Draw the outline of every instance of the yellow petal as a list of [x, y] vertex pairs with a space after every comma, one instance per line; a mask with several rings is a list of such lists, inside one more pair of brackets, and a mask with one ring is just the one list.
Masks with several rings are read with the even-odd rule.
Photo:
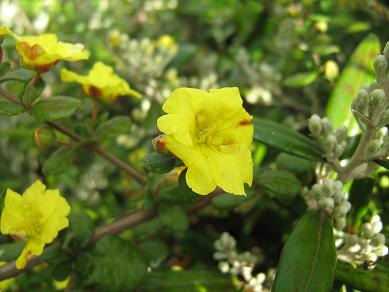
[[189, 187], [195, 192], [199, 194], [205, 195], [211, 192], [216, 188], [216, 184], [213, 177], [209, 163], [206, 157], [202, 152], [200, 148], [191, 147], [178, 142], [175, 139], [168, 136], [166, 139], [167, 146], [170, 151], [174, 154], [181, 159], [188, 168], [186, 175], [186, 180]]
[[44, 192], [46, 188], [46, 187], [40, 180], [36, 180], [23, 194], [23, 197], [27, 200], [33, 199], [33, 198], [36, 194], [40, 194]]
[[4, 208], [1, 215], [1, 233], [6, 234], [21, 234], [23, 230], [25, 230], [28, 223], [25, 219], [25, 208], [23, 208], [23, 201], [22, 196], [8, 188], [5, 197]]
[[26, 266], [27, 262], [33, 255], [38, 256], [42, 254], [44, 246], [44, 243], [42, 243], [36, 240], [29, 240], [23, 249], [21, 254], [19, 256], [16, 261], [16, 268], [18, 269], [22, 269]]

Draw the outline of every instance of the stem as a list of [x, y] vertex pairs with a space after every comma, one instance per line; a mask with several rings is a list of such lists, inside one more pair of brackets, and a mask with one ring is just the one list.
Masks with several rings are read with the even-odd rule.
[[[134, 168], [128, 164], [123, 162], [117, 158], [106, 151], [97, 144], [90, 144], [88, 147], [92, 150], [97, 153], [104, 158], [117, 166], [124, 171], [129, 175], [135, 180], [143, 187], [147, 185], [147, 180]], [[75, 133], [71, 131], [59, 124], [54, 122], [46, 122], [49, 126], [55, 129], [64, 134], [72, 139], [77, 142], [81, 142], [82, 138]]]
[[97, 103], [96, 99], [93, 99], [93, 104], [92, 115], [92, 119], [93, 123], [97, 123], [96, 122], [98, 115], [98, 109], [99, 111], [98, 105], [98, 101]]
[[[104, 158], [117, 166], [124, 171], [135, 180], [139, 183], [139, 185], [143, 187], [147, 185], [147, 181], [142, 174], [138, 172], [135, 168], [128, 164], [123, 162], [117, 158], [113, 156], [105, 150], [101, 148], [98, 144], [91, 144], [86, 147], [90, 147], [90, 149], [97, 153]], [[77, 142], [81, 142], [83, 140], [80, 136], [61, 125], [55, 122], [46, 122], [47, 125], [55, 129], [64, 134], [73, 140]], [[12, 95], [7, 91], [0, 87], [0, 95], [4, 97], [13, 103], [20, 105], [29, 110], [28, 106], [23, 103], [16, 97]]]
[[[95, 243], [98, 240], [105, 236], [118, 234], [128, 229], [136, 226], [144, 222], [152, 219], [158, 216], [157, 208], [152, 208], [154, 209], [136, 211], [123, 216], [112, 223], [98, 227], [93, 234], [89, 242], [91, 244]], [[15, 262], [11, 262], [5, 265], [0, 267], [0, 281], [16, 276], [24, 272], [33, 267], [45, 262], [41, 256], [33, 256], [27, 263], [25, 268], [20, 270], [16, 269]], [[219, 189], [213, 193], [201, 198], [201, 199], [187, 208], [187, 212], [190, 214], [200, 210], [205, 207], [211, 202], [213, 198], [223, 193]], [[44, 252], [46, 252], [60, 248], [59, 243], [55, 243], [45, 248]]]

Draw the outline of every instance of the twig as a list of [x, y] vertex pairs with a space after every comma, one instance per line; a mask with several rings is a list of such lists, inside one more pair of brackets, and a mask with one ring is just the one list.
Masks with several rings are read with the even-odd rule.
[[[156, 208], [146, 210], [136, 211], [121, 217], [112, 223], [99, 227], [95, 231], [90, 240], [90, 244], [94, 243], [98, 240], [105, 236], [118, 234], [130, 228], [157, 217], [158, 213]], [[42, 259], [42, 255], [37, 257], [32, 257], [27, 263], [26, 267], [20, 270], [16, 269], [15, 262], [12, 262], [0, 267], [0, 281], [16, 276], [35, 266], [46, 262]], [[197, 202], [191, 205], [187, 210], [188, 213], [193, 213], [207, 206], [211, 202], [213, 198], [221, 194], [223, 192], [218, 190], [213, 193], [203, 197]], [[45, 252], [57, 249], [60, 247], [58, 243], [55, 243], [45, 248]]]
[[[143, 187], [147, 185], [147, 180], [137, 170], [127, 163], [123, 162], [109, 153], [105, 150], [101, 148], [98, 144], [91, 144], [87, 146], [92, 150], [97, 153], [104, 158], [117, 166], [124, 171], [129, 175]], [[47, 125], [55, 129], [64, 134], [73, 140], [77, 142], [81, 142], [83, 140], [80, 136], [61, 125], [55, 122], [46, 122]], [[28, 106], [26, 105], [16, 97], [12, 95], [7, 91], [0, 87], [0, 95], [4, 97], [13, 103], [20, 105], [29, 110]]]

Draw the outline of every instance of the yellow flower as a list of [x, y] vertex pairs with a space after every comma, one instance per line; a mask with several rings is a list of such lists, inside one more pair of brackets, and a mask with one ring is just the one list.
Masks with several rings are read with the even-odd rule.
[[21, 254], [16, 261], [16, 267], [20, 269], [24, 268], [29, 258], [33, 255], [38, 255], [42, 254], [44, 246], [54, 240], [57, 236], [59, 231], [67, 227], [69, 223], [67, 217], [70, 211], [70, 207], [65, 198], [61, 196], [59, 190], [46, 189], [46, 187], [41, 181], [37, 180], [21, 195], [7, 188], [5, 199], [5, 205], [1, 215], [0, 229], [2, 234], [9, 234], [16, 238], [25, 238], [27, 242]]
[[253, 173], [253, 165], [250, 148], [253, 136], [253, 127], [251, 123], [252, 116], [248, 114], [242, 106], [242, 100], [237, 87], [211, 90], [208, 92], [191, 88], [180, 88], [174, 91], [164, 104], [162, 109], [168, 114], [159, 118], [157, 122], [159, 129], [167, 135], [166, 140], [167, 148], [175, 155], [182, 160], [187, 167], [186, 179], [190, 188], [198, 194], [207, 194], [213, 191], [217, 186], [230, 193], [244, 195], [244, 183], [251, 185]]
[[177, 44], [174, 38], [169, 35], [162, 35], [155, 43], [157, 47], [164, 48], [165, 48], [169, 50], [174, 53], [175, 52], [177, 51]]
[[101, 62], [96, 62], [87, 76], [80, 75], [74, 72], [64, 69], [61, 70], [61, 77], [62, 81], [67, 82], [77, 82], [81, 84], [83, 89], [86, 94], [93, 97], [105, 102], [111, 102], [116, 100], [120, 96], [127, 95], [131, 95], [139, 98], [141, 94], [130, 88], [129, 84], [124, 80], [114, 73], [113, 68]]
[[33, 68], [38, 72], [47, 72], [57, 63], [61, 60], [70, 61], [75, 61], [88, 59], [89, 53], [85, 51], [83, 45], [79, 44], [72, 44], [58, 41], [56, 34], [45, 34], [34, 36], [18, 36], [4, 26], [0, 26], [0, 36], [9, 35], [15, 39], [16, 43], [16, 47], [24, 63], [28, 66]]

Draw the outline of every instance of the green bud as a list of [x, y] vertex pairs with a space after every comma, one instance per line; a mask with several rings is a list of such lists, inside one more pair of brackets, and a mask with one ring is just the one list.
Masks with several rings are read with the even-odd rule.
[[328, 197], [333, 195], [334, 191], [334, 185], [332, 180], [326, 179], [327, 180], [323, 180], [322, 187], [322, 191], [323, 195], [327, 196]]
[[389, 109], [387, 109], [382, 113], [379, 123], [381, 125], [385, 125], [389, 124]]
[[322, 186], [319, 184], [315, 184], [314, 186], [313, 184], [312, 190], [313, 196], [314, 194], [316, 198], [321, 198], [323, 190], [322, 192]]
[[343, 230], [346, 226], [346, 218], [344, 217], [340, 217], [342, 218], [336, 218], [335, 221], [335, 228], [338, 230]]
[[42, 126], [42, 127], [36, 129], [33, 134], [35, 143], [38, 147], [45, 148], [55, 143], [56, 137], [54, 132], [50, 127], [46, 126]]
[[369, 115], [372, 116], [375, 111], [379, 108], [385, 99], [385, 94], [383, 90], [381, 89], [376, 89], [370, 94], [369, 103]]
[[383, 234], [379, 233], [375, 234], [374, 234], [371, 240], [371, 243], [372, 245], [378, 247], [376, 246], [384, 245], [385, 243], [385, 236]]
[[387, 61], [384, 55], [379, 55], [376, 59], [374, 65], [375, 70], [377, 79], [379, 80], [385, 77], [386, 73], [387, 65]]
[[326, 135], [332, 131], [332, 125], [329, 119], [325, 117], [321, 120], [322, 126], [322, 133], [321, 133], [323, 136]]
[[353, 101], [352, 105], [352, 109], [353, 109], [361, 113], [367, 112], [366, 111], [368, 105], [369, 95], [367, 90], [365, 89], [360, 89], [357, 96]]
[[330, 213], [331, 213], [334, 207], [334, 200], [331, 198], [326, 197], [321, 199], [320, 199], [318, 203], [321, 208]]
[[364, 238], [370, 238], [375, 234], [373, 230], [372, 225], [369, 223], [364, 223], [361, 227], [361, 233]]
[[377, 153], [381, 147], [382, 145], [381, 141], [376, 139], [375, 139], [370, 142], [368, 147], [367, 150], [369, 154], [373, 155], [377, 154]]
[[336, 147], [337, 141], [336, 137], [333, 135], [331, 134], [327, 136], [323, 142], [323, 146], [325, 147], [325, 150], [329, 150], [330, 151]]
[[311, 117], [308, 121], [308, 126], [311, 133], [318, 136], [322, 129], [322, 125], [320, 117], [316, 114], [315, 114], [311, 116]]
[[342, 192], [344, 191], [338, 190], [334, 193], [333, 199], [334, 197], [335, 202], [339, 204], [340, 203], [345, 200], [345, 194]]
[[337, 130], [335, 134], [336, 137], [338, 142], [340, 142], [344, 141], [347, 137], [347, 128], [343, 125], [341, 126], [337, 129]]

